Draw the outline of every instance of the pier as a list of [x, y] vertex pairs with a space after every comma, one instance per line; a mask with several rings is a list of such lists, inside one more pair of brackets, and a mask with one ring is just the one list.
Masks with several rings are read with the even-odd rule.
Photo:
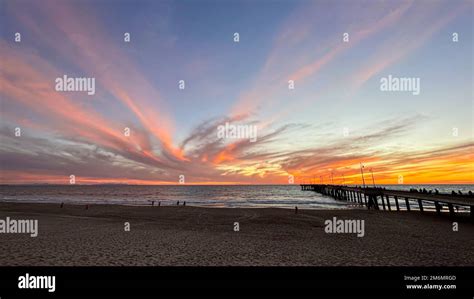
[[401, 211], [402, 209], [400, 202], [403, 202], [406, 211], [410, 211], [414, 208], [424, 212], [423, 203], [429, 202], [433, 204], [436, 210], [436, 213], [440, 215], [446, 206], [451, 216], [455, 216], [457, 211], [460, 206], [470, 210], [470, 219], [474, 221], [474, 196], [470, 195], [457, 195], [437, 193], [426, 193], [385, 189], [385, 188], [336, 185], [312, 184], [301, 184], [301, 190], [306, 191], [313, 191], [328, 196], [330, 196], [338, 200], [343, 200], [364, 205], [369, 209], [392, 211]]

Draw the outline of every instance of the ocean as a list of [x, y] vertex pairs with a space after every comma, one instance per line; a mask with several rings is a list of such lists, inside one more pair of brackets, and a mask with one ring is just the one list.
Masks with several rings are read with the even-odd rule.
[[[297, 206], [302, 209], [346, 209], [355, 207], [353, 203], [338, 200], [310, 191], [301, 191], [300, 185], [220, 185], [211, 186], [183, 185], [156, 186], [132, 185], [0, 185], [0, 200], [6, 202], [54, 203], [91, 204], [108, 204], [149, 206], [153, 200], [157, 206], [159, 200], [161, 205], [176, 205], [179, 200], [181, 205], [184, 201], [190, 206], [238, 208], [293, 208]], [[460, 190], [464, 193], [474, 190], [474, 185], [377, 185], [388, 189], [407, 190], [412, 188], [432, 190], [437, 189], [442, 193], [449, 193]]]

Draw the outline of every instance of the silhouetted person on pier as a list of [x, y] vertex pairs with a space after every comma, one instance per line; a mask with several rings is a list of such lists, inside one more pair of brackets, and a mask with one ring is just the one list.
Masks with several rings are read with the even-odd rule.
[[177, 206], [179, 206], [179, 201], [177, 201]]
[[184, 200], [183, 206], [186, 206], [186, 202]]
[[373, 201], [372, 197], [369, 197], [367, 204], [368, 204], [368, 210], [370, 210], [372, 206], [376, 206], [375, 205]]
[[161, 206], [161, 202], [159, 200], [158, 202], [158, 206]]
[[154, 202], [156, 201], [152, 200], [151, 202], [153, 207], [154, 206]]

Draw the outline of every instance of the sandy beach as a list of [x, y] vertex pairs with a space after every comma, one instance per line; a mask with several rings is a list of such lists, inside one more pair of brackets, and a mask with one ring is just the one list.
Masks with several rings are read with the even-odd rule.
[[[361, 209], [347, 210], [299, 210], [297, 214], [291, 209], [247, 209], [184, 207], [139, 207], [112, 205], [92, 205], [87, 209], [80, 205], [66, 205], [62, 208], [56, 204], [0, 203], [0, 219], [38, 219], [38, 236], [34, 238], [27, 234], [0, 234], [0, 266], [89, 266], [126, 265], [177, 266], [438, 266], [442, 265], [461, 266], [474, 266], [474, 224], [466, 219], [453, 219], [437, 216], [431, 213], [370, 211]], [[365, 237], [358, 237], [354, 234], [329, 234], [325, 232], [325, 221], [334, 217], [341, 219], [365, 219]], [[459, 231], [453, 232], [452, 221], [459, 221]], [[130, 231], [125, 231], [125, 222], [130, 222]], [[239, 222], [239, 231], [234, 231], [234, 222]]]

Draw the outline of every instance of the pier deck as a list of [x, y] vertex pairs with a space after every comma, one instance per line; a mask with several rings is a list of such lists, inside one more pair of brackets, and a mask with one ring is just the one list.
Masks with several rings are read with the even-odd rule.
[[[405, 210], [411, 211], [411, 205], [415, 204], [421, 212], [423, 210], [423, 202], [432, 202], [438, 214], [441, 214], [444, 206], [447, 206], [449, 212], [453, 217], [455, 214], [455, 208], [463, 207], [470, 210], [471, 219], [474, 219], [474, 195], [460, 195], [413, 192], [409, 191], [391, 190], [383, 188], [378, 188], [335, 185], [311, 184], [302, 184], [300, 188], [304, 191], [313, 191], [325, 195], [330, 196], [336, 199], [359, 203], [365, 205], [368, 209], [373, 208], [379, 211], [381, 206], [383, 210], [396, 211], [401, 211], [399, 202], [403, 201], [405, 205]], [[393, 197], [393, 201], [389, 200]], [[392, 206], [394, 200], [395, 205]]]

